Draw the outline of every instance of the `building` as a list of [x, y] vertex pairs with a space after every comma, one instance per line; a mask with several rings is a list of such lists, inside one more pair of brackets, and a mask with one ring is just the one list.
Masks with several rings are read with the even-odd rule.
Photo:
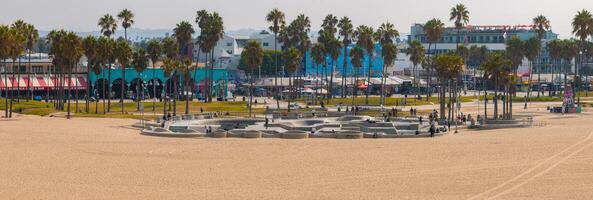
[[[468, 25], [460, 30], [459, 35], [455, 27], [446, 27], [441, 38], [436, 44], [432, 44], [429, 52], [428, 50], [429, 44], [425, 33], [423, 24], [413, 24], [411, 27], [411, 34], [407, 36], [409, 41], [416, 40], [420, 41], [427, 50], [427, 54], [437, 54], [456, 50], [457, 43], [468, 47], [474, 45], [481, 46], [485, 46], [492, 51], [506, 50], [506, 43], [507, 39], [515, 36], [524, 41], [537, 36], [537, 33], [532, 29], [532, 25], [488, 25], [480, 26]], [[543, 73], [550, 69], [551, 60], [546, 47], [547, 43], [558, 38], [558, 34], [549, 31], [544, 36], [542, 43], [542, 49], [538, 58], [534, 63], [533, 70], [541, 69]], [[527, 72], [529, 68], [527, 59], [525, 59], [518, 71]]]

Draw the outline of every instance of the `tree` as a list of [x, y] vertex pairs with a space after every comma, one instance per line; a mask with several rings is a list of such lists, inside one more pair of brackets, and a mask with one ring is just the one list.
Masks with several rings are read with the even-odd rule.
[[285, 63], [285, 67], [286, 69], [290, 74], [290, 87], [292, 91], [288, 101], [288, 112], [290, 112], [290, 108], [291, 100], [293, 100], [295, 96], [294, 95], [294, 91], [295, 91], [294, 87], [293, 78], [295, 75], [300, 65], [301, 57], [301, 52], [297, 49], [293, 47], [288, 49], [283, 53], [283, 59]]
[[[39, 35], [38, 30], [33, 26], [34, 25], [28, 24], [26, 30], [25, 35], [27, 43], [26, 42], [26, 47], [28, 54], [28, 63], [27, 72], [28, 76], [27, 77], [28, 81], [26, 82], [31, 83], [31, 73], [30, 71], [32, 67], [31, 60], [31, 55], [33, 51], [34, 46], [36, 45], [39, 39]], [[29, 99], [33, 99], [33, 93], [30, 88], [31, 87], [29, 86], [33, 84], [27, 84], [27, 90], [30, 94], [31, 95], [27, 95], [27, 102]]]
[[[11, 57], [12, 63], [11, 68], [12, 75], [12, 79], [16, 79], [15, 75], [17, 69], [15, 69], [16, 61], [24, 52], [25, 49], [26, 39], [22, 32], [15, 28], [14, 24], [8, 31], [9, 37], [8, 35], [9, 40], [8, 45], [8, 55], [10, 59]], [[12, 118], [13, 106], [13, 101], [15, 97], [14, 90], [14, 83], [10, 92], [10, 96], [7, 100], [9, 101], [9, 105], [7, 105], [8, 112], [7, 114], [9, 118]]]
[[[318, 66], [320, 65], [325, 66], [326, 62], [326, 51], [324, 46], [322, 43], [318, 43], [314, 45], [313, 46], [311, 50], [311, 55], [314, 63]], [[316, 83], [316, 89], [315, 96], [316, 94], [315, 102], [317, 102], [318, 94], [317, 92], [319, 87], [319, 81], [318, 74], [319, 70], [317, 68], [316, 73], [316, 79], [315, 77]]]
[[[429, 56], [429, 58], [431, 53], [432, 55], [431, 49], [431, 45], [435, 43], [435, 50], [436, 48], [436, 44], [440, 41], [444, 31], [444, 24], [438, 19], [435, 18], [428, 21], [423, 28], [427, 38], [429, 45], [428, 50]], [[426, 63], [428, 64], [427, 70], [428, 74], [428, 81], [429, 89], [427, 95], [427, 101], [431, 95], [431, 83], [430, 70], [434, 64], [432, 61], [435, 59], [429, 59], [430, 63]]]
[[360, 67], [361, 69], [364, 56], [364, 53], [362, 48], [358, 46], [355, 46], [350, 52], [351, 62], [352, 66], [357, 69], [354, 70], [355, 76], [355, 78], [353, 82], [352, 93], [352, 105], [356, 107], [355, 100], [356, 95], [358, 88], [358, 79], [357, 74]]
[[254, 71], [262, 64], [263, 60], [263, 50], [259, 42], [255, 41], [249, 41], [246, 45], [241, 55], [241, 56], [245, 61], [247, 68], [246, 73], [247, 71], [250, 76], [250, 84], [249, 93], [250, 97], [249, 104], [249, 114], [250, 118], [252, 115], [252, 103], [253, 95]]
[[[524, 109], [527, 109], [527, 103], [529, 99], [531, 91], [532, 85], [533, 65], [534, 60], [536, 59], [540, 52], [541, 48], [541, 43], [538, 37], [533, 37], [525, 41], [524, 54], [525, 56], [530, 62], [529, 76], [528, 85], [527, 96], [526, 94], [525, 100]], [[538, 85], [540, 83], [539, 79], [538, 81]]]
[[386, 68], [394, 64], [397, 56], [397, 49], [394, 43], [393, 39], [399, 36], [399, 32], [395, 29], [393, 24], [386, 22], [381, 25], [377, 31], [375, 36], [377, 41], [380, 43], [382, 50], [383, 65], [382, 69], [381, 86], [381, 94], [380, 92], [381, 105], [384, 105], [384, 86], [386, 79]]
[[367, 80], [367, 84], [368, 86], [366, 90], [365, 104], [369, 104], [368, 98], [369, 96], [371, 87], [370, 86], [370, 82], [372, 71], [372, 63], [375, 47], [375, 33], [372, 27], [364, 26], [366, 25], [362, 25], [356, 28], [358, 29], [355, 32], [355, 37], [357, 40], [357, 46], [359, 46], [364, 49], [365, 49], [369, 57], [368, 69]]
[[[342, 46], [341, 42], [336, 37], [338, 29], [337, 28], [338, 22], [339, 22], [337, 17], [329, 13], [324, 19], [321, 28], [319, 32], [320, 36], [317, 41], [324, 44], [326, 52], [331, 59], [331, 63], [329, 72], [330, 74], [330, 80], [325, 82], [328, 82], [327, 87], [328, 89], [327, 100], [329, 104], [329, 99], [333, 98], [333, 85], [334, 69], [334, 65], [340, 54], [340, 50]], [[328, 78], [325, 75], [324, 78]], [[324, 69], [324, 73], [326, 72]]]
[[[22, 20], [17, 20], [12, 24], [11, 28], [18, 32], [18, 34], [22, 36], [22, 40], [20, 44], [17, 45], [22, 46], [24, 52], [25, 48], [25, 46], [28, 42], [27, 41], [27, 32], [28, 24]], [[20, 72], [21, 60], [21, 56], [20, 54], [16, 57], [18, 57], [18, 66], [16, 70], [17, 71], [13, 71], [13, 74], [18, 73], [16, 78], [17, 82], [17, 87], [16, 92], [17, 102], [20, 102], [21, 97], [20, 92], [20, 78], [21, 74]], [[14, 65], [13, 68], [14, 70]]]
[[[550, 22], [545, 16], [541, 15], [539, 15], [533, 19], [533, 30], [534, 28], [537, 34], [537, 37], [541, 43], [543, 41], [541, 40], [545, 38], [546, 33], [550, 30], [551, 26], [550, 27]], [[538, 64], [538, 83], [541, 84], [541, 78], [542, 64]], [[538, 91], [538, 98], [539, 98], [541, 91], [542, 90]]]
[[[117, 24], [115, 19], [109, 14], [105, 15], [99, 19], [98, 25], [100, 28], [100, 32], [106, 37], [111, 38], [112, 35], [114, 35], [117, 28]], [[111, 56], [110, 56], [108, 64], [108, 78], [109, 86], [111, 83], [111, 66], [115, 59]], [[111, 102], [110, 104], [112, 89], [111, 85], [108, 89], [108, 96], [107, 94], [108, 101], [107, 106], [107, 110], [109, 113], [111, 106]]]
[[157, 81], [156, 76], [156, 70], [155, 63], [159, 60], [162, 55], [162, 46], [159, 40], [153, 39], [148, 42], [147, 49], [147, 53], [150, 60], [151, 61], [153, 70], [152, 71], [152, 77], [151, 79], [153, 88], [152, 90], [153, 106], [153, 111], [157, 110], [156, 109], [156, 85]]
[[120, 65], [122, 70], [122, 77], [121, 84], [120, 99], [121, 111], [123, 115], [125, 112], [124, 101], [127, 83], [125, 73], [126, 69], [130, 62], [132, 58], [133, 51], [131, 46], [129, 45], [127, 41], [119, 40], [116, 42], [115, 51], [115, 55], [117, 59], [117, 61]]
[[127, 29], [131, 27], [135, 22], [134, 19], [134, 15], [130, 10], [126, 9], [120, 11], [117, 16], [120, 21], [121, 19], [121, 24], [124, 29], [124, 36], [126, 41], [128, 41], [127, 33]]
[[[12, 40], [10, 32], [11, 32], [9, 27], [4, 25], [0, 25], [0, 59], [2, 59], [4, 64], [3, 72], [4, 76], [4, 83], [8, 82], [7, 81], [7, 73], [8, 75], [6, 60], [9, 56], [10, 52], [10, 48]], [[9, 108], [8, 104], [9, 100], [8, 93], [8, 86], [9, 85], [5, 84], [3, 90], [3, 96], [5, 99], [5, 118], [8, 118], [9, 113], [8, 115]]]
[[135, 79], [139, 82], [136, 83], [136, 90], [137, 106], [137, 110], [140, 111], [140, 103], [144, 97], [143, 88], [143, 82], [140, 76], [141, 73], [147, 68], [148, 64], [148, 56], [146, 50], [142, 49], [143, 48], [139, 48], [134, 51], [132, 64], [137, 73], [137, 78]]
[[[515, 78], [516, 79], [520, 80], [517, 72], [519, 67], [522, 63], [525, 56], [525, 42], [521, 41], [517, 36], [507, 39], [506, 44], [505, 56], [511, 61], [511, 65], [512, 69], [511, 70]], [[512, 111], [513, 103], [512, 105], [512, 98], [509, 102], [509, 108], [508, 117], [512, 119]], [[511, 84], [510, 89], [512, 93], [511, 96], [515, 96], [516, 88], [516, 84]], [[486, 110], [486, 103], [485, 108]]]
[[459, 47], [460, 33], [463, 26], [469, 23], [469, 12], [465, 6], [466, 5], [461, 4], [457, 4], [456, 6], [451, 9], [450, 16], [450, 21], [454, 21], [455, 28], [457, 29], [456, 47]]
[[[457, 79], [458, 75], [463, 69], [464, 61], [462, 57], [458, 55], [452, 54], [442, 54], [444, 55], [439, 55], [435, 57], [435, 68], [439, 77], [441, 83], [440, 92], [441, 101], [440, 102], [440, 115], [441, 113], [440, 119], [444, 121], [446, 117], [445, 116], [445, 104], [446, 88], [447, 82], [451, 82], [452, 79]], [[450, 96], [449, 103], [452, 102], [451, 98]]]
[[337, 26], [338, 26], [339, 30], [339, 34], [342, 39], [343, 49], [343, 53], [344, 57], [343, 60], [342, 75], [341, 73], [342, 79], [342, 98], [345, 98], [347, 94], [347, 87], [346, 83], [347, 71], [346, 72], [348, 56], [349, 55], [347, 46], [348, 47], [352, 42], [352, 38], [354, 33], [354, 28], [351, 21], [348, 17], [344, 16], [344, 17], [340, 19]]
[[[278, 50], [277, 46], [278, 40], [278, 34], [285, 25], [285, 14], [281, 11], [276, 8], [271, 11], [270, 11], [266, 17], [266, 21], [272, 25], [268, 29], [274, 33], [274, 50], [276, 51]], [[278, 93], [281, 92], [278, 88], [277, 82], [278, 74], [278, 55], [275, 55], [274, 76], [274, 88], [275, 96], [274, 96], [277, 100], [277, 108], [280, 109], [279, 98]]]
[[[164, 72], [165, 76], [165, 85], [164, 89], [165, 97], [164, 112], [162, 113], [166, 116], [167, 107], [166, 106], [168, 101], [169, 103], [171, 97], [167, 95], [171, 93], [170, 88], [171, 87], [168, 82], [174, 74], [175, 70], [179, 64], [177, 59], [179, 50], [177, 40], [171, 37], [167, 37], [162, 41], [163, 51], [164, 54], [167, 62], [163, 62], [165, 66]], [[176, 113], [176, 98], [172, 98], [173, 100], [174, 113]], [[177, 83], [174, 83], [175, 79], [171, 79], [175, 88]], [[171, 110], [171, 104], [169, 104], [169, 110]], [[174, 88], [175, 92], [177, 90]]]
[[[190, 52], [189, 51], [190, 48], [189, 45], [191, 41], [192, 35], [195, 31], [190, 23], [185, 21], [180, 22], [174, 30], [174, 34], [173, 35], [176, 39], [179, 46], [180, 55], [182, 55], [182, 59], [189, 59]], [[185, 109], [185, 114], [189, 114], [189, 82], [191, 82], [187, 79], [185, 79], [184, 82], [186, 106]], [[186, 67], [185, 72], [186, 70], [188, 74], [190, 70], [191, 61]], [[182, 62], [180, 63], [184, 64], [187, 62]]]
[[[413, 65], [413, 79], [414, 83], [413, 84], [416, 88], [417, 91], [418, 89], [418, 73], [417, 66], [424, 61], [425, 57], [425, 50], [423, 46], [420, 41], [416, 40], [412, 40], [414, 41], [411, 41], [407, 50], [406, 53], [409, 57], [409, 58]], [[420, 95], [420, 93], [417, 94]]]
[[556, 86], [554, 76], [556, 65], [556, 64], [559, 60], [561, 63], [562, 55], [562, 41], [558, 39], [557, 39], [550, 41], [546, 46], [550, 56], [551, 60], [551, 65], [552, 81], [552, 85], [550, 90], [549, 91], [549, 96], [552, 96], [552, 90], [556, 91]]
[[88, 36], [83, 39], [82, 43], [83, 51], [84, 49], [84, 54], [87, 58], [87, 94], [85, 98], [85, 110], [88, 114], [90, 111], [89, 95], [91, 94], [91, 88], [90, 79], [91, 67], [95, 65], [100, 62], [97, 58], [98, 58], [98, 50], [99, 50], [97, 38], [94, 36]]
[[[111, 67], [110, 63], [114, 62], [115, 58], [115, 41], [109, 37], [103, 36], [99, 38], [97, 42], [98, 44], [98, 61], [103, 67], [106, 63], [107, 64], [108, 72], [108, 81], [107, 83], [103, 82], [101, 86], [102, 90], [103, 106], [103, 112], [105, 115], [106, 111], [105, 109], [109, 107], [109, 105], [106, 106], [105, 101], [105, 97], [109, 98], [110, 94], [106, 94], [105, 87], [106, 84], [109, 89], [110, 92], [111, 90], [111, 85], [110, 87], [111, 81], [111, 77], [110, 79], [111, 71]], [[101, 74], [104, 76], [104, 73]], [[97, 84], [98, 86], [98, 81]]]
[[[484, 72], [484, 78], [493, 81], [495, 86], [495, 92], [493, 100], [495, 108], [494, 109], [494, 119], [498, 119], [498, 97], [499, 85], [504, 78], [510, 74], [510, 69], [508, 66], [512, 65], [512, 61], [506, 58], [502, 52], [498, 52], [496, 53], [490, 54], [486, 61], [481, 64], [481, 67]], [[487, 114], [485, 112], [485, 118], [487, 118]]]
[[[577, 15], [573, 19], [572, 24], [573, 30], [573, 34], [579, 38], [580, 42], [579, 47], [580, 51], [584, 51], [584, 45], [582, 45], [593, 32], [593, 18], [592, 14], [588, 11], [583, 9], [584, 10], [578, 11]], [[580, 73], [582, 67], [581, 64], [577, 65], [575, 63], [575, 74], [573, 90], [579, 90], [580, 77], [581, 71]], [[584, 59], [579, 56], [579, 62], [582, 62]]]
[[386, 78], [387, 78], [386, 71], [387, 67], [392, 66], [394, 65], [397, 58], [397, 48], [394, 43], [388, 43], [384, 45], [382, 45], [382, 47], [383, 67], [382, 75], [381, 88], [381, 105], [385, 105], [385, 93], [384, 95], [385, 90], [385, 86]]

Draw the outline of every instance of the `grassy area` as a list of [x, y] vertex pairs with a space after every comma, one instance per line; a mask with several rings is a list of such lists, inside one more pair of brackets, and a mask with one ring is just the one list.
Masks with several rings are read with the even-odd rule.
[[[122, 113], [121, 105], [117, 100], [112, 100], [110, 112], [103, 113], [104, 107], [102, 101], [97, 104], [94, 102], [90, 102], [90, 113], [85, 113], [85, 101], [78, 101], [78, 112], [76, 112], [76, 106], [75, 102], [72, 102], [70, 107], [71, 111], [75, 117], [87, 117], [110, 118], [141, 118], [140, 112], [137, 109], [137, 103], [133, 102], [128, 102], [124, 103], [124, 107], [125, 113]], [[190, 102], [189, 108], [190, 113], [200, 113], [203, 109], [203, 112], [219, 112], [228, 113], [234, 116], [247, 115], [248, 109], [245, 102], [214, 102], [210, 103], [196, 102]], [[53, 103], [48, 103], [36, 101], [28, 101], [22, 100], [19, 102], [13, 101], [13, 111], [17, 113], [42, 116], [46, 116], [55, 113], [66, 112], [54, 109]], [[153, 102], [143, 102], [145, 110], [145, 114], [149, 115], [153, 114]], [[163, 109], [164, 102], [155, 102], [155, 111], [157, 115], [162, 115], [164, 108]], [[177, 101], [177, 113], [184, 113], [185, 109], [185, 101]], [[0, 109], [5, 110], [5, 99], [0, 99]], [[263, 113], [264, 109], [258, 108], [260, 109], [253, 109], [253, 113]], [[173, 113], [173, 105], [170, 111], [168, 108], [167, 112]], [[94, 113], [96, 109], [99, 113]]]
[[[429, 98], [429, 101], [426, 101], [426, 98], [418, 99], [412, 97], [408, 97], [405, 105], [410, 106], [429, 105], [438, 104], [439, 102], [438, 97], [433, 97]], [[352, 105], [352, 98], [335, 98], [329, 100], [329, 104], [326, 103], [327, 106], [333, 106], [337, 105], [341, 103], [344, 105]], [[404, 105], [404, 98], [394, 98], [386, 97], [384, 106], [394, 106], [398, 105], [400, 106]], [[369, 97], [369, 105], [380, 105], [380, 97]], [[366, 100], [364, 96], [360, 96], [355, 99], [355, 105], [366, 105]], [[461, 97], [461, 102], [470, 102], [474, 100], [474, 97], [468, 97]], [[448, 97], [447, 100], [448, 103]]]
[[[529, 99], [530, 102], [551, 102], [562, 101], [562, 98], [555, 96], [551, 97], [547, 96], [539, 96], [541, 97], [534, 96], [530, 96]], [[526, 98], [522, 97], [514, 97], [512, 98], [513, 102], [524, 102]], [[487, 95], [489, 101], [491, 101], [493, 99], [494, 95]], [[478, 100], [482, 101], [484, 100], [484, 96], [480, 96]]]

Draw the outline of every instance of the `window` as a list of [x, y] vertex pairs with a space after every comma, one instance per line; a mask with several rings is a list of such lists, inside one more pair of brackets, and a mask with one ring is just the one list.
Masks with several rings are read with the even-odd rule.
[[269, 43], [265, 42], [263, 44], [264, 47], [268, 47], [269, 45]]
[[230, 46], [229, 47], [234, 45], [231, 43], [233, 42], [230, 42], [226, 43], [226, 46]]

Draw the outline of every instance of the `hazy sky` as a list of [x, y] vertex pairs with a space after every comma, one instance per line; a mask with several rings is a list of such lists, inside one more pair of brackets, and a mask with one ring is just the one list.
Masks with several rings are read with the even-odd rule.
[[224, 20], [225, 28], [231, 30], [243, 28], [249, 28], [262, 29], [268, 27], [264, 19], [267, 12], [276, 6], [285, 12], [289, 22], [299, 13], [304, 13], [312, 19], [313, 30], [317, 30], [323, 17], [330, 13], [341, 17], [345, 15], [349, 16], [355, 25], [364, 24], [371, 25], [375, 27], [381, 23], [387, 21], [394, 23], [399, 31], [408, 33], [412, 23], [419, 22], [424, 22], [431, 18], [436, 17], [442, 19], [449, 27], [448, 15], [451, 7], [458, 3], [464, 3], [470, 11], [470, 24], [480, 25], [503, 24], [529, 24], [532, 18], [540, 14], [547, 16], [551, 21], [553, 30], [560, 34], [562, 38], [570, 37], [571, 31], [570, 25], [572, 17], [580, 10], [584, 8], [593, 11], [593, 1], [588, 0], [458, 0], [339, 0], [0, 0], [0, 23], [8, 24], [19, 18], [36, 25], [40, 30], [48, 30], [59, 28], [77, 31], [92, 31], [98, 29], [96, 25], [98, 18], [107, 13], [115, 14], [123, 8], [131, 9], [136, 15], [136, 22], [135, 27], [144, 28], [171, 28], [177, 23], [183, 20], [194, 22], [196, 10], [203, 9], [219, 12]]

